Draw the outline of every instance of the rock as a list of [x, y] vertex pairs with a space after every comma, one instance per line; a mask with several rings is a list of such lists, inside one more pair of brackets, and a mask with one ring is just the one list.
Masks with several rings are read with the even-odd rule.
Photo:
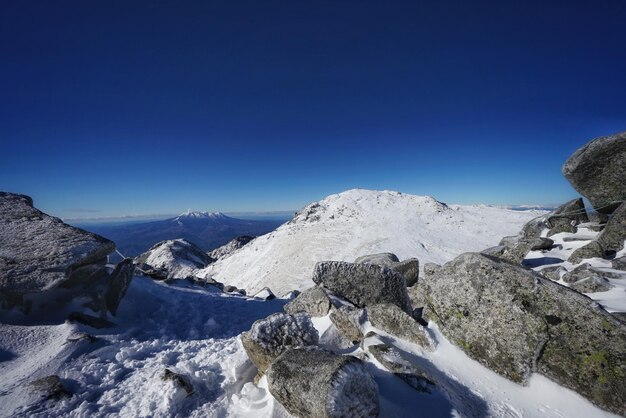
[[391, 253], [379, 253], [377, 254], [367, 255], [359, 257], [353, 262], [361, 265], [361, 263], [381, 265], [387, 266], [389, 267], [395, 263], [399, 262], [398, 258], [395, 254]]
[[216, 261], [223, 258], [227, 257], [253, 240], [256, 237], [244, 235], [235, 238], [230, 241], [226, 244], [216, 249], [209, 252], [208, 255], [211, 259]]
[[565, 242], [576, 242], [587, 241], [591, 241], [591, 239], [582, 237], [571, 236], [569, 237], [564, 237], [562, 240]]
[[409, 315], [396, 306], [389, 304], [380, 304], [370, 306], [366, 308], [367, 318], [374, 327], [389, 334], [420, 346], [430, 351], [434, 350], [434, 342], [424, 327], [417, 322]]
[[541, 237], [534, 238], [520, 238], [516, 241], [509, 244], [509, 246], [499, 246], [490, 248], [482, 251], [481, 253], [489, 256], [496, 257], [514, 264], [520, 264], [529, 252], [547, 249], [551, 248], [554, 244], [554, 241], [550, 239]]
[[613, 312], [612, 315], [621, 322], [625, 324], [626, 324], [626, 312]]
[[571, 271], [563, 275], [562, 279], [567, 283], [573, 283], [582, 280], [594, 277], [599, 278], [609, 277], [610, 278], [620, 278], [620, 275], [618, 274], [602, 271], [594, 269], [590, 264], [586, 263], [577, 267]]
[[176, 279], [184, 279], [188, 277], [193, 277], [198, 270], [203, 268], [213, 261], [202, 249], [190, 241], [182, 239], [160, 241], [147, 251], [134, 259], [135, 264], [139, 266], [147, 275], [157, 280]]
[[570, 288], [571, 288], [581, 293], [589, 293], [602, 292], [607, 291], [614, 287], [606, 278], [600, 277], [589, 277], [589, 278], [581, 280], [571, 284]]
[[626, 271], [626, 256], [621, 256], [623, 257], [615, 258], [612, 262], [612, 267], [613, 269]]
[[602, 247], [605, 253], [612, 251], [616, 252], [621, 251], [624, 247], [624, 242], [626, 239], [626, 203], [623, 203], [615, 210], [605, 227], [596, 239]]
[[554, 228], [555, 224], [558, 220], [566, 220], [573, 221], [573, 225], [577, 225], [585, 222], [589, 222], [589, 220], [584, 203], [582, 198], [578, 198], [565, 203], [557, 208], [547, 217], [546, 221], [549, 227]]
[[285, 408], [288, 412], [298, 417], [377, 417], [379, 412], [379, 401], [378, 386], [367, 370], [363, 362], [355, 357], [339, 355], [315, 348], [286, 349], [274, 362], [267, 372], [269, 391]]
[[293, 315], [282, 313], [275, 313], [264, 319], [258, 320], [253, 324], [250, 331], [242, 333], [241, 338], [244, 349], [261, 374], [265, 372], [273, 360], [289, 347], [303, 347], [319, 344], [319, 335], [307, 314], [302, 311]]
[[289, 314], [294, 314], [297, 312], [306, 312], [313, 317], [319, 317], [326, 316], [330, 310], [331, 306], [331, 300], [323, 289], [317, 285], [304, 291], [295, 299], [284, 306], [284, 310]]
[[358, 307], [364, 307], [380, 303], [389, 303], [394, 304], [408, 313], [412, 311], [409, 300], [404, 276], [386, 267], [372, 264], [361, 264], [333, 261], [316, 263], [313, 280], [316, 284], [321, 285]]
[[404, 276], [408, 287], [412, 286], [418, 281], [419, 273], [419, 260], [415, 258], [411, 258], [400, 262], [395, 254], [389, 253], [376, 254], [363, 256], [356, 259], [354, 263], [358, 264], [362, 263], [379, 265], [388, 267]]
[[186, 392], [187, 396], [191, 396], [194, 392], [194, 388], [187, 377], [173, 372], [169, 369], [165, 369], [163, 374], [161, 376], [162, 381], [169, 381], [173, 382], [176, 387], [182, 389]]
[[75, 343], [83, 341], [86, 341], [90, 343], [97, 342], [98, 338], [94, 336], [84, 332], [77, 332], [67, 337], [66, 341], [70, 343]]
[[18, 295], [45, 291], [53, 288], [68, 280], [73, 271], [90, 264], [104, 265], [108, 254], [115, 250], [114, 243], [104, 238], [63, 223], [60, 219], [49, 216], [33, 207], [32, 199], [26, 196], [4, 192], [0, 192], [0, 267], [0, 293]]
[[359, 342], [363, 339], [363, 327], [367, 319], [367, 315], [364, 309], [359, 309], [348, 306], [343, 306], [339, 308], [331, 311], [330, 316], [331, 321], [345, 339], [355, 344]]
[[554, 281], [558, 281], [561, 279], [561, 275], [565, 272], [567, 272], [567, 270], [561, 266], [553, 266], [545, 268], [544, 268], [538, 272], [548, 279]]
[[544, 229], [549, 228], [547, 224], [544, 216], [540, 216], [531, 220], [524, 225], [521, 230], [519, 234], [521, 238], [528, 238], [526, 239], [536, 238], [540, 237]]
[[69, 322], [77, 322], [88, 326], [96, 329], [109, 328], [116, 326], [114, 323], [107, 320], [103, 318], [99, 318], [94, 316], [78, 312], [71, 312], [68, 317]]
[[399, 350], [386, 344], [376, 344], [367, 346], [368, 352], [372, 354], [374, 358], [393, 374], [401, 379], [417, 391], [422, 392], [431, 393], [435, 385], [429, 375], [406, 358], [402, 354]]
[[562, 167], [562, 173], [574, 188], [584, 196], [588, 198], [594, 208], [599, 212], [608, 214], [615, 210], [620, 202], [624, 201], [626, 194], [626, 131], [614, 135], [596, 138], [589, 142], [572, 154]]
[[130, 285], [133, 276], [134, 266], [132, 259], [125, 259], [117, 265], [115, 269], [108, 278], [107, 288], [104, 295], [106, 307], [112, 315], [116, 315], [120, 303], [125, 295], [127, 290]]
[[521, 236], [516, 235], [514, 236], [506, 236], [502, 238], [498, 245], [498, 246], [503, 247], [511, 247], [515, 245], [519, 240]]
[[34, 381], [29, 384], [30, 389], [40, 394], [40, 396], [48, 400], [60, 400], [64, 398], [69, 398], [73, 395], [65, 386], [59, 376], [55, 375], [51, 375]]
[[276, 299], [276, 297], [272, 291], [267, 287], [265, 287], [258, 292], [253, 296], [254, 298], [259, 299], [266, 301]]
[[605, 253], [603, 247], [595, 240], [582, 247], [575, 250], [570, 256], [567, 261], [573, 264], [579, 264], [583, 259], [598, 258], [603, 258]]
[[424, 280], [433, 320], [437, 322], [442, 333], [480, 363], [515, 382], [526, 383], [532, 371], [536, 371], [564, 386], [576, 391], [597, 405], [618, 414], [626, 414], [626, 387], [623, 383], [626, 370], [626, 327], [588, 297], [544, 278], [532, 271], [475, 253], [466, 253], [444, 265], [440, 271]]
[[577, 227], [572, 223], [576, 222], [565, 218], [558, 218], [551, 221], [552, 226], [550, 230], [548, 231], [547, 236], [550, 237], [556, 234], [561, 233], [577, 233]]

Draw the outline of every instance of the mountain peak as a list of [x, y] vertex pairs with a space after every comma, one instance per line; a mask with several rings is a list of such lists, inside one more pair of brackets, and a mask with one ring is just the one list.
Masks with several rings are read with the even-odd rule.
[[175, 218], [175, 220], [198, 219], [220, 219], [229, 218], [221, 212], [213, 212], [193, 211], [189, 210], [181, 214]]

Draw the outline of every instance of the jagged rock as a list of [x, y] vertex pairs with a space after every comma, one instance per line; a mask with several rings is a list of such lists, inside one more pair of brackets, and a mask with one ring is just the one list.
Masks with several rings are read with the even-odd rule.
[[356, 259], [355, 263], [359, 263], [374, 264], [388, 267], [404, 276], [408, 287], [412, 286], [418, 281], [419, 275], [419, 260], [415, 258], [411, 258], [401, 261], [399, 261], [396, 255], [391, 253], [382, 253], [378, 254], [375, 254], [363, 256]]
[[623, 203], [615, 210], [605, 227], [596, 239], [601, 245], [605, 252], [613, 251], [618, 252], [624, 248], [624, 242], [626, 239], [626, 203]]
[[578, 198], [565, 203], [557, 208], [547, 217], [546, 221], [549, 227], [554, 228], [557, 221], [563, 219], [573, 221], [573, 225], [577, 225], [584, 222], [589, 222], [584, 203], [582, 198]]
[[226, 244], [209, 252], [208, 255], [212, 260], [218, 260], [226, 257], [233, 253], [237, 250], [241, 248], [250, 242], [256, 237], [244, 235], [235, 238], [230, 241]]
[[381, 265], [390, 267], [395, 263], [399, 262], [398, 258], [395, 254], [391, 253], [377, 253], [379, 254], [374, 254], [362, 256], [357, 258], [354, 262], [359, 264], [362, 263]]
[[434, 313], [429, 317], [438, 323], [443, 334], [460, 347], [470, 356], [496, 372], [516, 382], [526, 383], [531, 372], [535, 370], [562, 385], [574, 390], [599, 406], [618, 414], [626, 414], [626, 387], [623, 383], [626, 370], [626, 327], [588, 297], [544, 278], [530, 270], [475, 253], [466, 253], [446, 264], [434, 275], [425, 277], [429, 308]]
[[548, 249], [552, 247], [555, 242], [551, 239], [540, 237], [535, 238], [520, 238], [516, 241], [509, 244], [509, 246], [497, 246], [482, 251], [481, 254], [499, 258], [514, 264], [518, 264], [522, 262], [526, 256], [530, 251], [534, 251]]
[[46, 400], [59, 400], [65, 398], [69, 398], [73, 395], [65, 386], [59, 376], [55, 375], [51, 375], [34, 381], [29, 384], [30, 389], [40, 394], [40, 396]]
[[69, 322], [77, 322], [88, 326], [96, 329], [109, 328], [116, 326], [114, 323], [103, 318], [96, 317], [88, 314], [77, 312], [71, 312], [68, 317]]
[[313, 280], [317, 285], [322, 285], [344, 299], [359, 307], [364, 307], [380, 303], [389, 303], [394, 304], [408, 313], [412, 311], [407, 293], [406, 282], [403, 275], [383, 266], [371, 264], [361, 264], [333, 261], [316, 263]]
[[366, 310], [368, 319], [372, 325], [382, 331], [420, 346], [428, 350], [434, 350], [434, 343], [427, 330], [412, 317], [393, 304], [379, 304], [366, 307]]
[[108, 279], [107, 286], [104, 296], [106, 307], [112, 315], [116, 315], [120, 303], [125, 295], [127, 290], [130, 285], [133, 276], [134, 266], [132, 259], [126, 259], [119, 263], [111, 274]]
[[606, 277], [613, 278], [618, 278], [622, 277], [618, 274], [613, 273], [594, 269], [590, 264], [586, 263], [577, 267], [571, 271], [563, 275], [562, 279], [567, 283], [573, 283], [582, 280], [595, 277], [598, 278], [602, 278]]
[[525, 238], [529, 239], [536, 238], [540, 237], [544, 229], [548, 228], [546, 221], [546, 216], [541, 216], [531, 220], [525, 224], [522, 228], [520, 232], [520, 238]]
[[362, 330], [367, 318], [365, 310], [352, 307], [346, 305], [331, 311], [330, 316], [331, 321], [345, 339], [354, 343], [360, 342], [363, 338], [363, 334]]
[[114, 243], [102, 237], [71, 226], [34, 208], [31, 197], [0, 191], [0, 247], [2, 251], [0, 255], [0, 293], [19, 295], [48, 290], [58, 286], [69, 279], [73, 271], [90, 264], [104, 265], [108, 254], [115, 250]]
[[293, 314], [297, 312], [306, 312], [313, 317], [319, 317], [326, 316], [330, 310], [331, 306], [331, 300], [323, 289], [317, 285], [304, 291], [293, 300], [283, 307], [286, 313]]
[[339, 355], [315, 348], [287, 349], [273, 362], [267, 373], [269, 391], [285, 408], [290, 413], [298, 417], [377, 417], [379, 412], [379, 401], [378, 386], [367, 370], [363, 362], [355, 357]]
[[368, 352], [372, 354], [374, 358], [393, 374], [401, 379], [417, 391], [422, 392], [430, 393], [435, 385], [432, 380], [426, 372], [419, 368], [409, 360], [403, 356], [401, 352], [395, 348], [385, 344], [374, 344], [367, 347]]
[[600, 244], [595, 240], [582, 247], [575, 250], [570, 256], [567, 261], [573, 264], [579, 264], [582, 260], [592, 258], [603, 258], [605, 254], [604, 250]]
[[607, 291], [614, 287], [610, 283], [606, 278], [602, 277], [591, 277], [578, 281], [570, 285], [571, 288], [581, 293], [589, 293], [602, 292]]
[[574, 188], [584, 196], [588, 198], [594, 208], [600, 213], [610, 213], [617, 208], [618, 204], [624, 200], [626, 196], [626, 131], [617, 134], [594, 139], [580, 148], [573, 154], [569, 158], [562, 167], [562, 173]]
[[551, 221], [552, 228], [548, 231], [547, 236], [550, 237], [556, 234], [561, 233], [577, 233], [577, 227], [572, 223], [576, 222], [569, 219], [563, 218], [556, 218]]
[[157, 280], [176, 279], [184, 279], [188, 277], [193, 277], [198, 270], [203, 268], [213, 261], [202, 249], [190, 241], [182, 239], [160, 241], [147, 251], [134, 259], [135, 264], [139, 266], [147, 275]]
[[254, 298], [264, 300], [266, 301], [276, 299], [276, 297], [272, 291], [267, 287], [265, 287], [258, 292], [253, 296]]
[[626, 256], [621, 256], [623, 257], [615, 258], [612, 262], [612, 267], [613, 269], [626, 271]]
[[282, 313], [275, 313], [264, 319], [258, 320], [253, 324], [250, 331], [242, 333], [241, 340], [244, 348], [250, 359], [256, 366], [260, 374], [265, 372], [274, 359], [289, 347], [303, 347], [319, 344], [319, 335], [307, 314], [302, 311], [293, 315]]
[[561, 275], [568, 270], [565, 269], [561, 266], [552, 266], [543, 269], [538, 272], [548, 279], [555, 281], [559, 281], [561, 279]]
[[194, 389], [191, 383], [187, 377], [177, 373], [172, 372], [170, 369], [165, 369], [163, 374], [161, 376], [162, 381], [172, 381], [177, 387], [182, 389], [186, 392], [187, 396], [191, 396], [194, 392]]

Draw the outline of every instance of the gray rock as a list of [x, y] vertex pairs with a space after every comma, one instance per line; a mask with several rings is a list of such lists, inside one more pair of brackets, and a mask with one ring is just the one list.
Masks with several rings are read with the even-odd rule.
[[343, 306], [339, 308], [332, 310], [330, 316], [331, 321], [346, 340], [357, 343], [363, 340], [363, 327], [367, 319], [367, 315], [364, 309], [359, 309], [348, 306]]
[[59, 376], [55, 375], [51, 375], [43, 378], [38, 379], [30, 383], [29, 387], [32, 391], [37, 393], [46, 400], [60, 400], [64, 398], [69, 398], [73, 395], [65, 386]]
[[386, 267], [372, 264], [360, 264], [332, 261], [316, 263], [313, 280], [316, 284], [321, 285], [358, 307], [364, 307], [381, 303], [389, 303], [394, 304], [408, 313], [412, 311], [407, 292], [406, 282], [404, 276]]
[[567, 270], [561, 266], [553, 266], [542, 269], [538, 272], [550, 280], [554, 281], [558, 281], [561, 279], [561, 275], [565, 272], [567, 272]]
[[588, 198], [594, 208], [600, 213], [610, 213], [617, 208], [618, 204], [624, 200], [626, 196], [626, 131], [614, 135], [596, 138], [577, 150], [565, 163], [562, 168], [562, 173], [574, 188], [584, 196]]
[[626, 256], [621, 256], [623, 257], [615, 258], [612, 262], [612, 267], [613, 269], [626, 271]]
[[108, 278], [106, 292], [105, 290], [104, 297], [106, 307], [111, 314], [116, 315], [120, 303], [125, 295], [127, 290], [130, 285], [133, 276], [134, 266], [132, 259], [126, 259], [118, 264], [115, 269]]
[[626, 327], [588, 297], [544, 278], [530, 270], [478, 254], [466, 253], [448, 263], [436, 274], [425, 278], [427, 294], [433, 314], [431, 318], [438, 323], [443, 334], [460, 347], [470, 356], [496, 372], [516, 382], [526, 383], [532, 371], [537, 371], [560, 384], [577, 392], [599, 406], [618, 414], [626, 414], [626, 386], [623, 382], [626, 371]]
[[515, 245], [520, 239], [521, 238], [518, 234], [513, 236], [506, 236], [502, 238], [498, 245], [498, 246], [505, 247], [511, 247]]
[[582, 247], [575, 250], [570, 256], [567, 261], [573, 264], [577, 264], [585, 259], [596, 258], [603, 258], [605, 254], [604, 250], [598, 241], [594, 240]]
[[528, 238], [528, 239], [540, 237], [544, 229], [549, 228], [546, 222], [546, 216], [540, 216], [533, 219], [526, 223], [522, 228], [519, 234], [521, 238]]
[[607, 291], [614, 287], [606, 278], [602, 277], [589, 277], [589, 278], [578, 281], [570, 285], [570, 289], [571, 288], [581, 293], [589, 293], [602, 292]]
[[102, 237], [71, 226], [34, 208], [31, 198], [22, 195], [0, 192], [0, 292], [10, 294], [23, 294], [33, 292], [39, 292], [53, 288], [68, 280], [73, 271], [89, 264], [104, 264], [108, 254], [115, 250], [114, 243]]
[[428, 331], [411, 316], [406, 313], [396, 306], [389, 304], [380, 304], [367, 307], [367, 318], [374, 327], [389, 334], [420, 346], [428, 350], [434, 350], [434, 342], [428, 333]]
[[186, 376], [173, 372], [169, 369], [165, 369], [163, 374], [161, 376], [162, 381], [169, 381], [173, 382], [175, 386], [185, 391], [188, 397], [194, 393], [194, 389], [190, 381]]
[[403, 355], [400, 351], [393, 347], [386, 344], [376, 344], [374, 345], [369, 345], [367, 349], [379, 363], [396, 376], [403, 380], [411, 387], [420, 392], [431, 393], [435, 385], [433, 381], [427, 373], [418, 367]]
[[578, 230], [573, 221], [569, 219], [563, 218], [556, 218], [551, 221], [551, 227], [547, 234], [548, 238], [552, 236], [559, 233], [576, 233]]
[[319, 317], [326, 316], [330, 310], [331, 306], [331, 300], [323, 289], [319, 286], [315, 286], [308, 289], [299, 294], [295, 299], [284, 306], [284, 310], [289, 314], [294, 314], [298, 312], [305, 312], [314, 317]]
[[302, 311], [293, 315], [282, 313], [275, 313], [264, 319], [258, 320], [253, 324], [250, 331], [242, 333], [241, 339], [244, 348], [261, 375], [265, 372], [274, 359], [289, 347], [303, 347], [319, 344], [319, 335], [307, 314]]
[[396, 255], [391, 253], [381, 253], [379, 254], [375, 254], [363, 256], [356, 259], [355, 263], [359, 264], [362, 263], [379, 265], [388, 267], [393, 270], [403, 275], [405, 278], [407, 286], [412, 286], [418, 281], [419, 273], [419, 260], [415, 258], [411, 258], [401, 261], [399, 261]]
[[569, 220], [574, 222], [573, 225], [577, 225], [584, 222], [589, 222], [584, 203], [582, 198], [578, 198], [565, 203], [557, 208], [547, 217], [546, 221], [549, 227], [554, 228], [556, 222], [560, 220]]
[[626, 203], [623, 203], [615, 210], [605, 227], [596, 239], [605, 251], [605, 253], [614, 251], [617, 252], [623, 249], [626, 238]]
[[582, 280], [590, 278], [620, 278], [621, 275], [614, 273], [604, 271], [593, 268], [590, 264], [586, 263], [577, 267], [571, 271], [563, 275], [562, 279], [567, 283], [573, 283]]
[[382, 265], [389, 267], [395, 263], [399, 262], [398, 258], [395, 254], [391, 253], [377, 253], [379, 254], [374, 254], [362, 256], [357, 258], [353, 263], [362, 263]]
[[499, 246], [490, 248], [482, 251], [481, 253], [489, 256], [496, 257], [514, 264], [520, 264], [529, 252], [533, 251], [549, 249], [554, 245], [554, 241], [550, 239], [541, 237], [537, 237], [533, 238], [520, 238], [514, 242], [510, 241], [509, 246]]
[[314, 348], [287, 349], [273, 362], [267, 373], [269, 391], [285, 408], [288, 412], [298, 417], [377, 417], [379, 412], [379, 400], [378, 387], [361, 360], [351, 356], [344, 356]]
[[621, 322], [625, 324], [626, 324], [626, 312], [613, 312], [612, 315]]
[[578, 242], [587, 241], [591, 241], [591, 239], [589, 238], [579, 237], [575, 236], [571, 236], [569, 237], [564, 237], [563, 240], [565, 242]]

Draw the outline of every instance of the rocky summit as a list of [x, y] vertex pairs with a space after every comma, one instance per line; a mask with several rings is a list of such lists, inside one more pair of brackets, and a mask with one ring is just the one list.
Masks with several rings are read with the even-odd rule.
[[595, 209], [600, 212], [610, 214], [622, 202], [626, 199], [626, 131], [617, 134], [594, 139], [576, 151], [564, 164], [562, 168], [563, 175], [579, 193], [588, 198]]

